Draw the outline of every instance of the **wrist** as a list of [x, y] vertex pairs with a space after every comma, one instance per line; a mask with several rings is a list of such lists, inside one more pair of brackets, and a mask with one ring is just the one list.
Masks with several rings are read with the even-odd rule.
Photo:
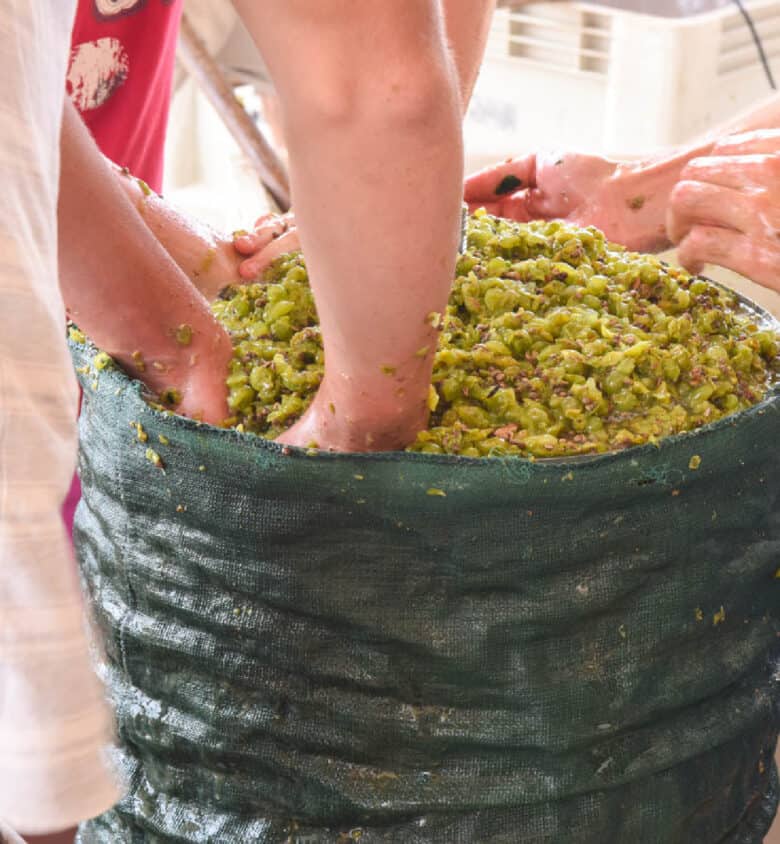
[[184, 370], [182, 384], [182, 399], [177, 411], [183, 415], [190, 416], [220, 427], [230, 415], [227, 400], [228, 391], [226, 381], [233, 352], [232, 343], [226, 331], [220, 329], [192, 352], [186, 360], [181, 362]]
[[712, 149], [712, 144], [704, 144], [667, 155], [661, 155], [636, 162], [629, 162], [619, 165], [613, 177], [624, 200], [627, 215], [637, 215], [634, 221], [637, 232], [633, 246], [641, 251], [661, 251], [672, 246], [666, 228], [666, 218], [671, 194], [679, 180], [683, 169], [692, 159], [708, 153]]
[[123, 367], [146, 385], [150, 392], [159, 398], [160, 403], [181, 414], [219, 425], [229, 416], [226, 381], [233, 352], [231, 340], [226, 331], [207, 312], [200, 315], [190, 324], [163, 326], [139, 339], [139, 347], [130, 353], [113, 351], [112, 355]]
[[654, 156], [634, 162], [624, 162], [619, 166], [616, 174], [618, 178], [669, 195], [677, 182], [684, 168], [693, 159], [710, 154], [714, 145], [712, 141], [681, 149], [669, 154]]
[[208, 301], [214, 300], [224, 288], [231, 284], [240, 282], [239, 266], [243, 258], [236, 250], [232, 240], [219, 235], [215, 237], [212, 245], [205, 250], [200, 264], [191, 275], [193, 283]]
[[234, 247], [233, 240], [222, 235], [209, 225], [186, 216], [169, 205], [141, 180], [133, 176], [126, 168], [122, 168], [107, 160], [124, 191], [156, 238], [204, 297], [210, 301], [215, 298], [224, 287], [240, 280], [238, 268], [241, 260]]

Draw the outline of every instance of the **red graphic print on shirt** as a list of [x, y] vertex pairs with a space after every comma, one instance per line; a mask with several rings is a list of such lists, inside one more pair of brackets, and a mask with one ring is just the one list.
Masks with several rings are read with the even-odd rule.
[[157, 191], [161, 191], [164, 142], [170, 102], [176, 43], [183, 0], [79, 0], [73, 31], [70, 64], [66, 82], [68, 92], [103, 153], [119, 165], [127, 167]]
[[67, 77], [67, 90], [76, 107], [82, 112], [97, 108], [104, 104], [125, 81], [129, 70], [129, 59], [121, 43], [115, 38], [102, 38], [97, 40], [80, 44], [72, 50], [70, 65]]
[[105, 19], [130, 13], [138, 10], [146, 4], [147, 0], [93, 0], [95, 13], [98, 18]]

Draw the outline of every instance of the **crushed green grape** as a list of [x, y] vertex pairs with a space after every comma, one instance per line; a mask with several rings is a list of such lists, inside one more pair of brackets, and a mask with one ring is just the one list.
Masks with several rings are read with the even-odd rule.
[[188, 346], [192, 343], [193, 333], [192, 327], [188, 324], [184, 323], [179, 325], [175, 331], [175, 337], [178, 344], [184, 346]]
[[[577, 228], [558, 221], [517, 224], [479, 212], [469, 221], [466, 251], [460, 256], [448, 306], [444, 314], [430, 316], [440, 330], [429, 400], [430, 424], [409, 448], [414, 451], [479, 456], [516, 455], [554, 457], [602, 452], [643, 444], [702, 426], [759, 402], [780, 374], [778, 333], [764, 325], [728, 291], [650, 256], [633, 253], [607, 241], [597, 228]], [[298, 252], [281, 257], [257, 284], [228, 288], [212, 309], [232, 335], [235, 351], [228, 380], [231, 410], [244, 430], [273, 439], [298, 419], [310, 402], [323, 376], [323, 351], [316, 313], [302, 256]]]
[[100, 351], [95, 355], [92, 361], [92, 365], [96, 371], [100, 371], [113, 364], [113, 359], [105, 352]]
[[[632, 253], [610, 242], [595, 228], [580, 229], [560, 222], [513, 223], [479, 212], [469, 221], [466, 251], [460, 256], [448, 306], [443, 315], [430, 315], [440, 330], [429, 400], [430, 424], [409, 448], [414, 451], [481, 456], [515, 455], [554, 457], [602, 452], [646, 443], [698, 427], [759, 402], [780, 372], [777, 333], [760, 325], [730, 292], [647, 255]], [[228, 288], [212, 309], [231, 334], [235, 350], [227, 383], [232, 417], [245, 430], [273, 439], [299, 419], [322, 381], [324, 359], [316, 312], [302, 255], [295, 253], [281, 257], [258, 283]]]
[[168, 407], [176, 407], [181, 403], [182, 395], [178, 389], [174, 387], [168, 387], [161, 392], [159, 396], [160, 403]]

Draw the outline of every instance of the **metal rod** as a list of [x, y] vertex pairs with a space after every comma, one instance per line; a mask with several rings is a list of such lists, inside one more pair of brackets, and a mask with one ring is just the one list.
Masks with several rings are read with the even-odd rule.
[[185, 69], [203, 91], [244, 154], [249, 160], [269, 194], [282, 212], [289, 210], [291, 204], [289, 182], [286, 168], [273, 146], [236, 98], [233, 90], [216, 62], [208, 52], [203, 41], [184, 12], [182, 17], [177, 56]]

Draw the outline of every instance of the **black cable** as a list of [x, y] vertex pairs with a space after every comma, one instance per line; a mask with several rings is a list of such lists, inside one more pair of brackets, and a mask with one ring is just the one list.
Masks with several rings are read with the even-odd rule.
[[770, 86], [773, 90], [777, 90], [777, 86], [762, 42], [752, 17], [744, 5], [742, 0], [733, 0], [740, 11], [751, 33], [757, 49]]

